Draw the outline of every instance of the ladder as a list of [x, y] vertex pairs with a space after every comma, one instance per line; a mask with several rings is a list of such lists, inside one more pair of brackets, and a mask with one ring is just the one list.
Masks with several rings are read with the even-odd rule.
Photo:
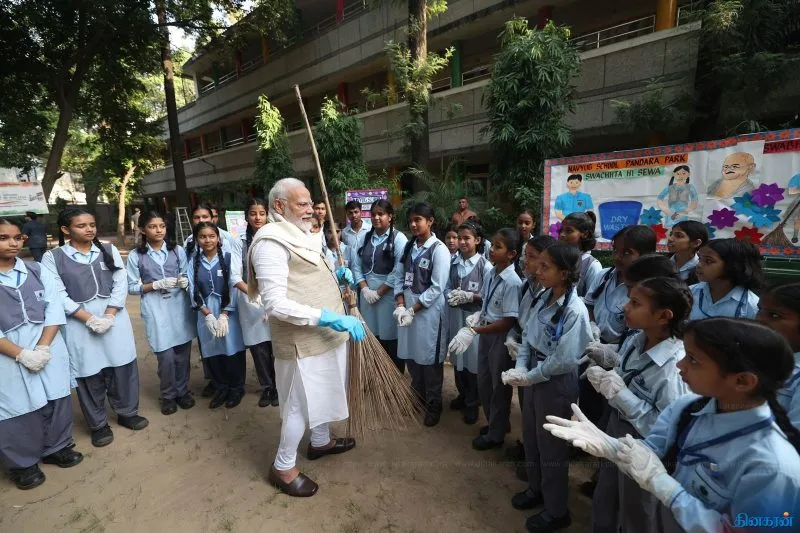
[[177, 207], [176, 210], [177, 220], [178, 244], [182, 246], [188, 236], [192, 234], [191, 225], [186, 207]]

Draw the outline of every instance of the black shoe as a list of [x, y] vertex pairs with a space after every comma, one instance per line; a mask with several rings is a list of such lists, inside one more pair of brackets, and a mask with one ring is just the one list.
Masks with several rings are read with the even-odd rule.
[[209, 381], [204, 388], [201, 393], [201, 397], [206, 398], [212, 397], [216, 391], [216, 388], [213, 382], [214, 381]]
[[271, 393], [270, 400], [271, 406], [278, 407], [279, 405], [279, 397], [277, 389], [273, 389]]
[[518, 439], [513, 446], [509, 447], [506, 451], [506, 458], [511, 461], [516, 462], [520, 462], [525, 460], [525, 453], [523, 444]]
[[490, 440], [484, 435], [480, 435], [474, 439], [473, 438], [472, 445], [473, 449], [480, 451], [486, 451], [491, 449], [498, 448], [503, 446], [503, 441], [498, 442], [494, 442]]
[[596, 485], [596, 481], [592, 480], [593, 481], [588, 481], [580, 484], [578, 489], [579, 493], [588, 498], [593, 500], [593, 496]]
[[110, 426], [107, 425], [97, 430], [93, 430], [91, 433], [91, 439], [93, 446], [98, 447], [103, 447], [108, 445], [114, 440], [114, 436]]
[[353, 449], [356, 445], [355, 439], [349, 438], [338, 438], [334, 440], [334, 444], [332, 447], [319, 449], [313, 448], [309, 442], [307, 450], [307, 458], [310, 460], [315, 460], [327, 455], [331, 455], [344, 453]]
[[45, 464], [53, 464], [63, 468], [69, 468], [81, 463], [83, 459], [83, 455], [69, 447], [65, 447], [60, 450], [42, 458], [42, 462]]
[[225, 403], [225, 407], [229, 409], [234, 408], [240, 404], [244, 395], [244, 392], [231, 392], [228, 397]]
[[524, 463], [522, 464], [518, 464], [515, 468], [516, 477], [521, 481], [528, 482], [529, 480], [527, 469]]
[[169, 415], [173, 414], [177, 412], [178, 406], [177, 402], [173, 399], [161, 399], [161, 413], [164, 415]]
[[46, 477], [37, 464], [30, 467], [21, 469], [11, 469], [10, 474], [11, 479], [19, 489], [24, 490], [32, 489], [39, 486], [44, 483]]
[[[479, 433], [479, 435], [487, 435], [489, 430], [489, 426], [488, 425], [480, 428]], [[507, 434], [511, 432], [511, 431], [510, 421], [506, 428], [506, 432]]]
[[547, 514], [545, 510], [539, 513], [530, 517], [526, 521], [526, 529], [531, 533], [549, 533], [569, 527], [571, 524], [571, 518], [569, 512], [562, 516], [563, 517], [554, 518]]
[[228, 395], [228, 391], [221, 391], [215, 389], [213, 396], [209, 404], [209, 409], [215, 409], [221, 406], [226, 402]]
[[258, 406], [263, 408], [269, 406], [271, 402], [271, 392], [268, 388], [263, 390], [258, 402]]
[[149, 421], [145, 418], [138, 415], [129, 416], [129, 417], [119, 415], [117, 421], [118, 419], [118, 424], [134, 431], [138, 431], [144, 429], [149, 426]]
[[426, 412], [424, 420], [424, 425], [428, 427], [432, 427], [437, 425], [439, 423], [441, 414], [440, 412], [432, 412], [428, 411], [430, 412]]
[[543, 497], [541, 493], [537, 495], [532, 492], [530, 488], [525, 490], [514, 495], [511, 501], [513, 508], [519, 510], [529, 510], [544, 504]]
[[478, 419], [479, 412], [477, 407], [468, 407], [464, 409], [463, 419], [464, 423], [468, 425], [472, 425], [476, 423]]
[[449, 406], [451, 410], [459, 410], [465, 407], [463, 399], [460, 395], [450, 402]]
[[195, 401], [191, 393], [188, 393], [183, 396], [177, 398], [176, 402], [178, 406], [182, 409], [187, 410], [185, 409], [190, 409], [195, 406]]

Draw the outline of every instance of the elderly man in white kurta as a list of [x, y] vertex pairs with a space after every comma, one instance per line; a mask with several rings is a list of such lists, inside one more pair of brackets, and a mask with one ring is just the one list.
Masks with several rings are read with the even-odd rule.
[[269, 475], [270, 482], [291, 496], [312, 496], [318, 489], [317, 484], [299, 471], [296, 465], [297, 450], [307, 428], [311, 428], [311, 438], [307, 453], [308, 459], [313, 460], [326, 455], [346, 452], [355, 446], [354, 439], [331, 439], [328, 423], [348, 418], [346, 387], [348, 338], [359, 341], [366, 335], [359, 319], [346, 315], [337, 279], [352, 281], [352, 275], [344, 266], [336, 271], [321, 253], [317, 236], [310, 233], [313, 212], [310, 194], [302, 182], [292, 177], [278, 181], [269, 194], [269, 223], [260, 229], [253, 238], [250, 251], [249, 294], [260, 295], [270, 325], [275, 356], [276, 384], [280, 402], [282, 423], [279, 449]]

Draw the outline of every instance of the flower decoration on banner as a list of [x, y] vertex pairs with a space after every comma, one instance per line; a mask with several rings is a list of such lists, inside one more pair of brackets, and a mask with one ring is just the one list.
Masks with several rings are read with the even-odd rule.
[[640, 223], [644, 225], [654, 226], [662, 223], [662, 213], [660, 209], [654, 207], [650, 207], [642, 211], [640, 219]]
[[716, 232], [716, 228], [709, 222], [710, 223], [705, 223], [705, 226], [707, 230], [709, 239], [711, 239], [715, 238]]
[[757, 245], [761, 243], [761, 240], [764, 235], [755, 228], [753, 227], [744, 227], [734, 232], [735, 238], [741, 240], [748, 241], [752, 244]]
[[770, 184], [762, 184], [751, 192], [751, 196], [754, 203], [761, 207], [773, 207], [778, 202], [784, 199], [784, 189], [780, 187], [775, 182]]
[[661, 224], [657, 224], [653, 225], [650, 225], [651, 229], [656, 233], [657, 237], [657, 243], [667, 238], [667, 234], [668, 232], [666, 228]]
[[718, 210], [714, 210], [707, 218], [716, 229], [723, 229], [729, 227], [733, 227], [737, 220], [736, 212], [730, 209], [725, 208]]
[[749, 218], [750, 222], [757, 228], [768, 228], [781, 220], [779, 215], [781, 211], [770, 206], [757, 209]]
[[751, 193], [748, 192], [741, 196], [734, 198], [734, 203], [732, 207], [738, 215], [747, 216], [751, 216], [759, 209], [759, 205], [754, 200]]
[[555, 238], [558, 238], [562, 224], [561, 222], [558, 222], [551, 224], [549, 228], [549, 235]]

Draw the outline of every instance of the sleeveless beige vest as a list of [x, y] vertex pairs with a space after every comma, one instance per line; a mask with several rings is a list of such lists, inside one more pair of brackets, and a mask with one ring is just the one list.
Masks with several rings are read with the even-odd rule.
[[[249, 251], [251, 255], [257, 241], [272, 240], [282, 245], [289, 253], [287, 289], [287, 298], [316, 309], [324, 308], [339, 314], [344, 314], [344, 307], [340, 290], [332, 266], [321, 253], [321, 249], [314, 249], [314, 245], [320, 242], [316, 239], [312, 240], [296, 226], [270, 214], [270, 222], [259, 230], [254, 237]], [[299, 326], [269, 316], [274, 356], [281, 359], [296, 359], [323, 354], [336, 348], [349, 339], [348, 333], [335, 331], [325, 327]], [[258, 293], [258, 286], [251, 256], [248, 262], [248, 293], [252, 299]]]

